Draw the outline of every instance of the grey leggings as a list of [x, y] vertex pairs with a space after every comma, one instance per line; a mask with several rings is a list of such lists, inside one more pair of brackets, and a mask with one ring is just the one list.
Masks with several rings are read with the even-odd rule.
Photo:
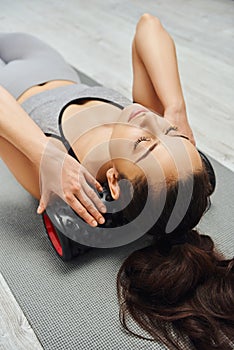
[[32, 86], [44, 83], [53, 80], [68, 80], [79, 83], [80, 81], [78, 74], [63, 58], [58, 52], [45, 43], [29, 34], [21, 33], [0, 33], [0, 85], [7, 89], [16, 99], [25, 91]]

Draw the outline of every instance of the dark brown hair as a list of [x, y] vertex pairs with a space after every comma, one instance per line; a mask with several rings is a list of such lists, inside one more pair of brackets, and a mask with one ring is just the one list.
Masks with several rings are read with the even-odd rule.
[[[177, 227], [170, 233], [166, 235], [166, 226], [176, 201], [179, 186], [179, 182], [168, 184], [165, 206], [159, 218], [149, 232], [152, 237], [152, 244], [132, 253], [124, 262], [119, 271], [117, 279], [117, 289], [120, 308], [120, 320], [125, 330], [141, 338], [161, 341], [171, 349], [181, 349], [178, 339], [186, 336], [196, 350], [210, 350], [214, 349], [227, 350], [234, 349], [230, 342], [234, 340], [233, 330], [234, 316], [234, 276], [233, 272], [234, 260], [226, 260], [215, 251], [212, 239], [208, 236], [199, 234], [194, 228], [198, 223], [200, 219], [209, 206], [209, 197], [211, 190], [205, 169], [193, 175], [193, 188], [191, 200], [188, 209]], [[136, 183], [133, 200], [127, 211], [126, 215], [130, 218], [139, 206], [143, 199], [147, 194], [147, 183]], [[132, 319], [145, 331], [149, 334], [150, 338], [135, 333], [129, 328], [128, 321]], [[188, 179], [181, 181], [185, 187]], [[171, 329], [172, 325], [174, 336]]]

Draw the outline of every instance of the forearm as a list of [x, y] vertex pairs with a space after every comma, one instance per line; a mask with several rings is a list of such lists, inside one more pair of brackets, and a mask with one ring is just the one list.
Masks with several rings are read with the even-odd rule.
[[27, 114], [22, 108], [15, 100], [4, 88], [0, 87], [0, 136], [4, 138], [22, 152], [31, 162], [37, 166], [39, 166], [42, 155], [47, 143], [47, 138], [42, 131]]
[[162, 26], [158, 19], [150, 15], [143, 15], [141, 18], [137, 26], [134, 40], [137, 53], [144, 66], [151, 81], [156, 94], [160, 100], [163, 106], [165, 111], [169, 109], [178, 109], [185, 112], [185, 104], [181, 86], [174, 42], [170, 36]]
[[[96, 226], [98, 221], [101, 225], [105, 221], [99, 211], [105, 212], [105, 207], [100, 199], [90, 185], [97, 188], [100, 192], [102, 189], [100, 183], [82, 166], [66, 152], [62, 145], [58, 145], [52, 140], [49, 141], [42, 131], [33, 121], [15, 100], [4, 88], [0, 87], [0, 143], [5, 146], [5, 154], [9, 167], [24, 187], [37, 197], [41, 196], [37, 213], [41, 214], [46, 208], [50, 199], [51, 193], [58, 195], [79, 215], [88, 223], [92, 226]], [[32, 181], [31, 176], [34, 177], [33, 190], [28, 181]], [[6, 153], [14, 152], [10, 158]], [[40, 189], [37, 188], [40, 181]]]
[[178, 68], [175, 46], [172, 39], [162, 26], [159, 19], [147, 14], [142, 16], [136, 28], [136, 33], [133, 42], [133, 71], [134, 75], [133, 84], [133, 100], [144, 105], [165, 117], [169, 122], [177, 127], [179, 132], [187, 136], [195, 146], [194, 137], [187, 118], [186, 108], [181, 85]]

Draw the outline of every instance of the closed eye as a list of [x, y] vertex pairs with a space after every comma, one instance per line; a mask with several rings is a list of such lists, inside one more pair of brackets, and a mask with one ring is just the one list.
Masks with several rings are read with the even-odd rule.
[[150, 141], [151, 139], [151, 138], [144, 136], [140, 137], [139, 137], [135, 143], [134, 141], [134, 150], [135, 150], [140, 142], [145, 141]]
[[178, 127], [174, 126], [171, 125], [166, 131], [165, 134], [166, 136], [171, 130], [176, 131], [178, 130]]
[[[166, 130], [165, 135], [167, 135], [171, 130], [176, 131], [178, 130], [178, 127], [174, 126], [171, 126]], [[173, 134], [169, 136], [176, 137], [181, 137], [186, 139], [189, 140], [189, 138], [187, 136], [179, 134]]]

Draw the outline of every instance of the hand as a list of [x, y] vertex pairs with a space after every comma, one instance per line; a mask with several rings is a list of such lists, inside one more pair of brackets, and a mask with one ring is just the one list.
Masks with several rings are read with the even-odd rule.
[[174, 112], [167, 110], [165, 110], [164, 117], [166, 119], [172, 124], [176, 126], [178, 128], [178, 132], [188, 137], [191, 143], [195, 146], [196, 146], [196, 144], [193, 133], [190, 126], [187, 118], [186, 113]]
[[71, 206], [72, 209], [91, 226], [97, 226], [97, 222], [103, 225], [104, 219], [99, 211], [104, 213], [106, 209], [104, 205], [96, 193], [90, 186], [91, 185], [101, 192], [102, 188], [100, 184], [87, 170], [72, 157], [52, 144], [52, 142], [48, 142], [40, 164], [40, 178], [41, 198], [37, 212], [40, 214], [45, 210], [49, 202], [51, 194], [55, 193]]

